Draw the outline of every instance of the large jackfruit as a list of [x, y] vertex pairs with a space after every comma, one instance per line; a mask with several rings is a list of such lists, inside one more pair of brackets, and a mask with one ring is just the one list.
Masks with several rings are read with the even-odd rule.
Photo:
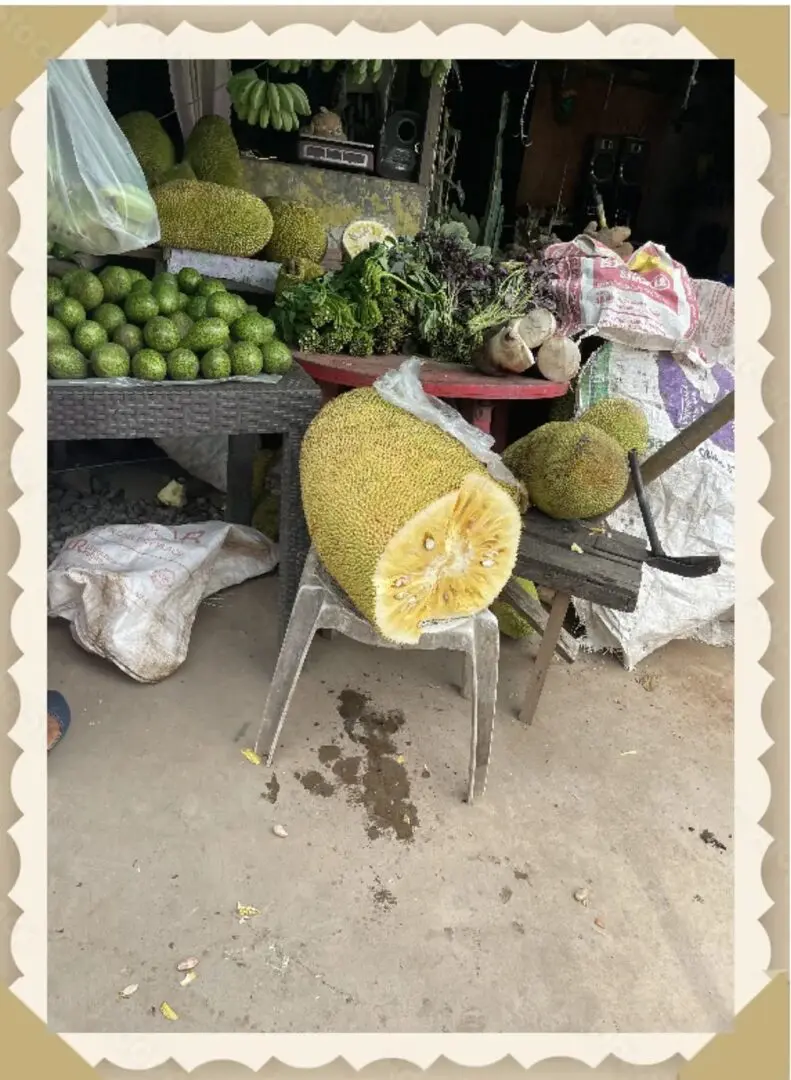
[[460, 442], [436, 427], [383, 400], [373, 388], [363, 388], [346, 393], [324, 406], [309, 427], [302, 445], [300, 469], [303, 503], [310, 536], [322, 563], [360, 611], [387, 638], [398, 643], [416, 643], [426, 621], [473, 614], [486, 608], [498, 595], [513, 571], [521, 528], [516, 496], [490, 478], [486, 469]]
[[328, 243], [327, 232], [317, 212], [309, 206], [276, 198], [268, 202], [273, 217], [273, 232], [265, 253], [268, 260], [283, 263], [290, 259], [302, 258], [319, 264], [326, 254]]
[[162, 182], [169, 170], [173, 168], [176, 162], [176, 154], [174, 144], [158, 119], [151, 112], [137, 111], [126, 114], [118, 120], [118, 124], [130, 145], [142, 169], [149, 187], [153, 187]]
[[620, 398], [606, 398], [594, 404], [577, 418], [582, 422], [588, 423], [605, 432], [616, 440], [625, 452], [636, 450], [639, 455], [644, 454], [649, 446], [649, 431], [648, 422], [644, 414], [638, 406], [629, 400]]
[[198, 179], [236, 188], [245, 189], [244, 170], [237, 143], [229, 123], [224, 118], [214, 115], [207, 115], [198, 120], [187, 139], [185, 149], [185, 155]]
[[163, 185], [155, 189], [152, 194], [158, 210], [163, 246], [235, 256], [248, 257], [255, 255], [267, 244], [272, 232], [272, 220], [270, 212], [262, 200], [247, 192], [204, 181], [177, 180]]
[[579, 422], [551, 422], [540, 427], [508, 447], [502, 455], [504, 463], [526, 487], [532, 505], [549, 516], [561, 520], [584, 519], [601, 515], [611, 511], [625, 494], [629, 473], [626, 453], [614, 438], [593, 425]]

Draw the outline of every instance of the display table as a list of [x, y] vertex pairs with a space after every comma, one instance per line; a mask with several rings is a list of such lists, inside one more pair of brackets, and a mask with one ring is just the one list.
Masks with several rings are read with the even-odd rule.
[[285, 630], [309, 546], [301, 501], [298, 466], [300, 446], [305, 429], [322, 404], [321, 391], [300, 366], [296, 365], [276, 383], [236, 382], [206, 384], [169, 382], [131, 387], [96, 384], [89, 380], [78, 383], [48, 382], [48, 440], [64, 440], [160, 438], [227, 434], [229, 442], [226, 519], [241, 524], [251, 523], [253, 463], [260, 434], [281, 434], [283, 439], [280, 515], [280, 589], [279, 612], [281, 635]]
[[[550, 382], [542, 378], [525, 375], [488, 376], [470, 367], [424, 359], [420, 369], [421, 384], [427, 393], [453, 403], [480, 430], [494, 435], [496, 450], [504, 450], [508, 402], [562, 397], [569, 390], [569, 384]], [[293, 355], [303, 368], [320, 385], [324, 400], [329, 400], [344, 389], [369, 386], [386, 372], [400, 366], [409, 357], [392, 355], [361, 357], [297, 352]]]

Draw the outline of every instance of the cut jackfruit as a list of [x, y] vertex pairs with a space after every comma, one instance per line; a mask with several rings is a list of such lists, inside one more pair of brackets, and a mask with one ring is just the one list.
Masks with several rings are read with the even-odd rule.
[[375, 390], [368, 388], [345, 393], [324, 407], [310, 425], [302, 445], [300, 469], [304, 509], [311, 539], [323, 564], [357, 608], [385, 638], [404, 645], [417, 643], [425, 623], [474, 614], [488, 607], [504, 587], [514, 567], [521, 527], [517, 496], [490, 478], [486, 469], [459, 441], [437, 428], [384, 401]]

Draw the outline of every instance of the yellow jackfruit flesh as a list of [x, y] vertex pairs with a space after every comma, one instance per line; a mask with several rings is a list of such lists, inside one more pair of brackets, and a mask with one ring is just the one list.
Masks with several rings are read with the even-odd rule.
[[162, 246], [214, 253], [231, 256], [250, 257], [260, 252], [269, 240], [272, 230], [271, 214], [262, 200], [247, 192], [204, 181], [177, 180], [160, 186], [152, 192], [159, 216]]
[[118, 120], [118, 124], [130, 145], [142, 169], [149, 187], [153, 187], [160, 183], [168, 172], [176, 164], [176, 156], [174, 144], [158, 119], [151, 112], [137, 111], [126, 114]]
[[345, 393], [323, 407], [310, 425], [302, 445], [300, 468], [303, 503], [310, 537], [323, 564], [357, 608], [385, 638], [407, 645], [417, 642], [424, 622], [474, 614], [491, 605], [513, 571], [522, 524], [515, 495], [491, 479], [486, 469], [460, 442], [436, 427], [383, 400], [373, 388], [364, 388]]
[[273, 220], [273, 232], [265, 253], [267, 259], [274, 262], [283, 263], [290, 259], [303, 258], [319, 264], [326, 254], [328, 243], [326, 230], [317, 212], [309, 206], [274, 198], [269, 204]]
[[584, 519], [605, 514], [612, 510], [625, 494], [629, 476], [626, 453], [616, 440], [594, 425], [580, 422], [552, 422], [544, 425], [508, 447], [502, 455], [504, 463], [526, 487], [532, 505], [550, 517], [561, 520]]
[[648, 421], [639, 407], [629, 400], [620, 398], [607, 398], [596, 403], [588, 409], [579, 417], [580, 421], [590, 424], [605, 432], [616, 440], [625, 452], [636, 450], [639, 455], [645, 453], [649, 444], [649, 434]]
[[240, 189], [246, 188], [243, 166], [238, 146], [230, 125], [224, 118], [214, 115], [207, 115], [198, 120], [187, 139], [185, 147], [185, 157], [191, 165], [197, 179]]

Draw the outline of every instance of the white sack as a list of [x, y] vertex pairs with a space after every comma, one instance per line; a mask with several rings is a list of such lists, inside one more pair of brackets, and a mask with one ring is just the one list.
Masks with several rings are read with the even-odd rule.
[[223, 522], [209, 522], [171, 527], [156, 524], [105, 526], [68, 540], [48, 570], [48, 615], [69, 620], [73, 638], [86, 650], [109, 660], [138, 682], [155, 683], [172, 674], [186, 659], [192, 626], [202, 599], [246, 580], [272, 571], [278, 563], [278, 547], [256, 530]]

